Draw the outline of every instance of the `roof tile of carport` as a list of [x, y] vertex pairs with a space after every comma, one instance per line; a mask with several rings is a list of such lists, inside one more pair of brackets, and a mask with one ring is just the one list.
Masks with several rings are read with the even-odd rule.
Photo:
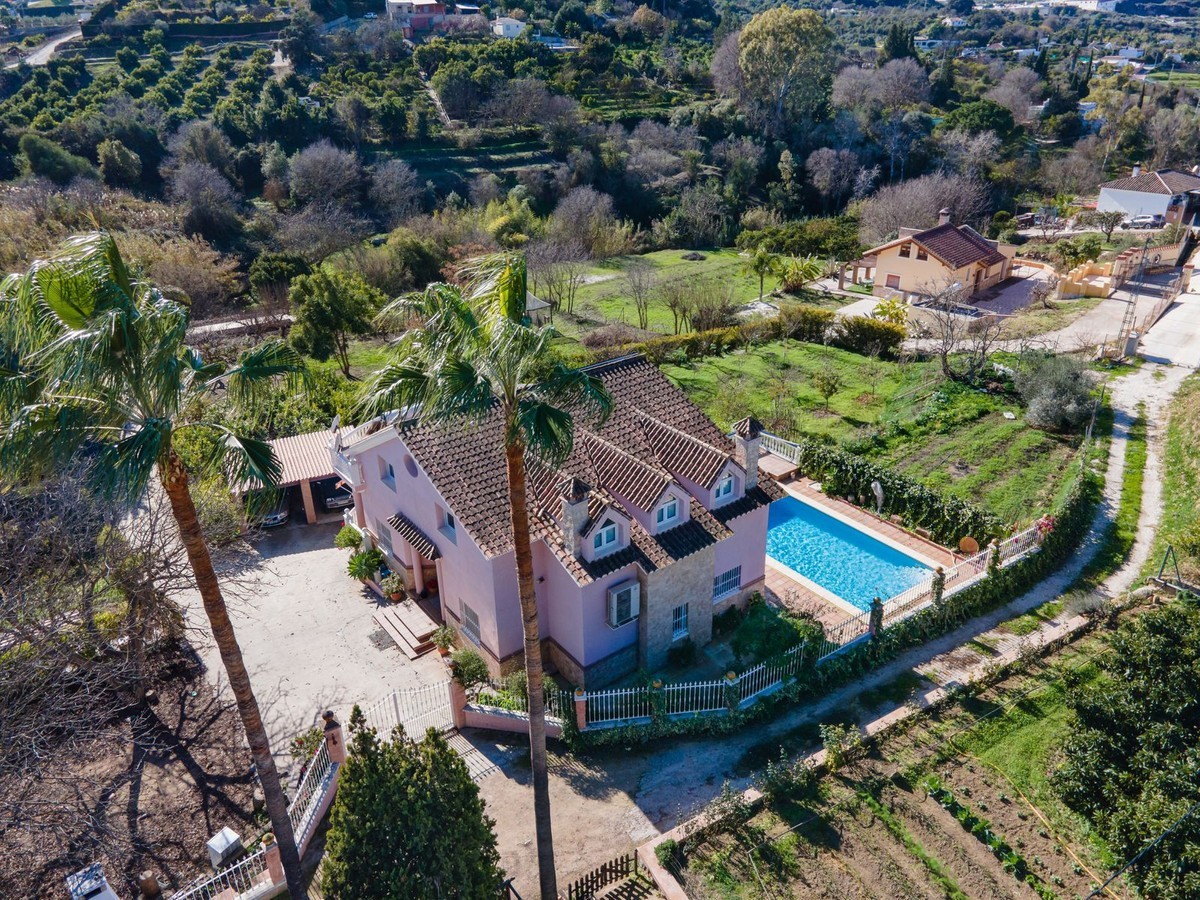
[[[287, 487], [306, 481], [315, 481], [335, 476], [329, 448], [330, 431], [326, 429], [288, 437], [275, 439], [269, 442], [281, 466], [281, 475], [278, 486]], [[343, 435], [350, 429], [342, 429]]]

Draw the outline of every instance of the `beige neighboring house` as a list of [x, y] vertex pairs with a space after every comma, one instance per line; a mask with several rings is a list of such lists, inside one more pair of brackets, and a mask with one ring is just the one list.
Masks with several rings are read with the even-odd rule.
[[862, 258], [842, 265], [838, 287], [873, 279], [872, 294], [881, 297], [899, 295], [908, 300], [926, 296], [944, 287], [960, 284], [964, 298], [971, 297], [1002, 282], [1011, 275], [1015, 248], [985, 238], [969, 226], [951, 224], [949, 209], [940, 211], [939, 226], [924, 230], [902, 228], [897, 238], [871, 249]]

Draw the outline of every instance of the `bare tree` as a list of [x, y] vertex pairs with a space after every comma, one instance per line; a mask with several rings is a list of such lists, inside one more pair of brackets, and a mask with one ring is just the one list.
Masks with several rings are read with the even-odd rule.
[[876, 244], [896, 234], [901, 227], [927, 228], [937, 224], [939, 209], [949, 207], [956, 222], [979, 223], [986, 217], [990, 207], [988, 192], [985, 186], [976, 180], [957, 175], [934, 173], [904, 182], [883, 187], [864, 201], [860, 221], [860, 229], [863, 240], [870, 244]]
[[389, 159], [375, 165], [371, 173], [371, 191], [370, 198], [382, 223], [388, 228], [393, 228], [420, 212], [423, 188], [414, 169], [402, 160]]
[[986, 93], [985, 97], [1007, 108], [1018, 123], [1029, 123], [1037, 116], [1029, 110], [1040, 98], [1044, 85], [1038, 75], [1029, 66], [1019, 65], [1009, 69], [999, 83]]
[[356, 215], [344, 206], [335, 202], [311, 204], [284, 219], [280, 226], [276, 236], [279, 243], [284, 249], [301, 255], [309, 262], [315, 264], [332, 254], [356, 244], [371, 232], [371, 223]]
[[690, 325], [696, 332], [728, 327], [736, 322], [736, 313], [737, 305], [733, 298], [733, 286], [731, 282], [723, 282], [713, 278], [706, 278], [691, 283], [690, 288], [692, 295], [690, 311]]
[[351, 206], [357, 205], [362, 174], [357, 155], [351, 152], [339, 149], [325, 138], [308, 146], [293, 156], [289, 166], [289, 184], [293, 197], [301, 204], [313, 202], [327, 203], [336, 202]]
[[533, 293], [568, 314], [573, 314], [576, 295], [583, 282], [589, 257], [584, 244], [576, 239], [563, 239], [552, 237], [532, 242], [526, 249], [527, 265]]
[[1036, 305], [1040, 304], [1045, 309], [1053, 308], [1051, 301], [1057, 294], [1060, 279], [1055, 275], [1042, 279], [1035, 280], [1031, 287], [1030, 294], [1031, 304]]
[[1001, 144], [999, 137], [993, 132], [987, 131], [974, 134], [960, 130], [952, 130], [939, 135], [937, 142], [944, 166], [956, 174], [973, 180], [981, 178], [985, 164], [995, 159]]
[[991, 355], [1003, 333], [1003, 318], [989, 314], [981, 314], [965, 305], [962, 285], [955, 284], [931, 292], [930, 302], [923, 307], [933, 323], [931, 329], [935, 349], [944, 376], [954, 381], [967, 384], [976, 384], [988, 365]]
[[679, 279], [663, 281], [659, 289], [660, 296], [672, 315], [673, 321], [673, 333], [678, 334], [685, 328], [689, 326], [693, 311], [693, 291], [690, 285]]
[[860, 168], [858, 157], [853, 151], [846, 149], [819, 148], [811, 153], [806, 161], [806, 170], [813, 185], [822, 196], [828, 206], [831, 202], [834, 209], [838, 208], [853, 189]]
[[625, 282], [628, 293], [634, 304], [638, 319], [638, 326], [643, 330], [648, 330], [649, 304], [655, 289], [656, 278], [654, 266], [641, 256], [629, 261], [625, 267]]
[[587, 186], [573, 188], [557, 205], [548, 222], [550, 236], [560, 243], [579, 242], [589, 254], [604, 242], [605, 234], [616, 222], [612, 197]]

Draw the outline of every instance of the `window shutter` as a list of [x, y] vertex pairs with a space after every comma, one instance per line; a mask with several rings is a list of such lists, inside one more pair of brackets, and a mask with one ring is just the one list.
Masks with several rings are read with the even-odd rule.
[[640, 609], [640, 584], [636, 581], [627, 586], [630, 593], [630, 619], [639, 617]]
[[614, 628], [617, 623], [617, 604], [618, 592], [611, 590], [608, 593], [608, 624]]

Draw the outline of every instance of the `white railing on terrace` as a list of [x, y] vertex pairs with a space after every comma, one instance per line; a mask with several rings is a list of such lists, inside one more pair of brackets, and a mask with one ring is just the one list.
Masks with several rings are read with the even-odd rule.
[[297, 790], [296, 795], [289, 807], [289, 814], [296, 843], [299, 848], [306, 847], [309, 836], [316, 826], [316, 811], [334, 773], [334, 769], [329, 756], [328, 745], [324, 740], [308, 766]]
[[228, 868], [222, 870], [214, 876], [202, 881], [196, 882], [171, 896], [170, 900], [213, 900], [224, 892], [232, 889], [234, 896], [242, 900], [270, 896], [272, 890], [278, 892], [286, 885], [272, 885], [265, 858], [266, 852], [263, 847]]
[[799, 449], [799, 445], [766, 431], [760, 433], [761, 447], [778, 456], [796, 463], [796, 453]]

